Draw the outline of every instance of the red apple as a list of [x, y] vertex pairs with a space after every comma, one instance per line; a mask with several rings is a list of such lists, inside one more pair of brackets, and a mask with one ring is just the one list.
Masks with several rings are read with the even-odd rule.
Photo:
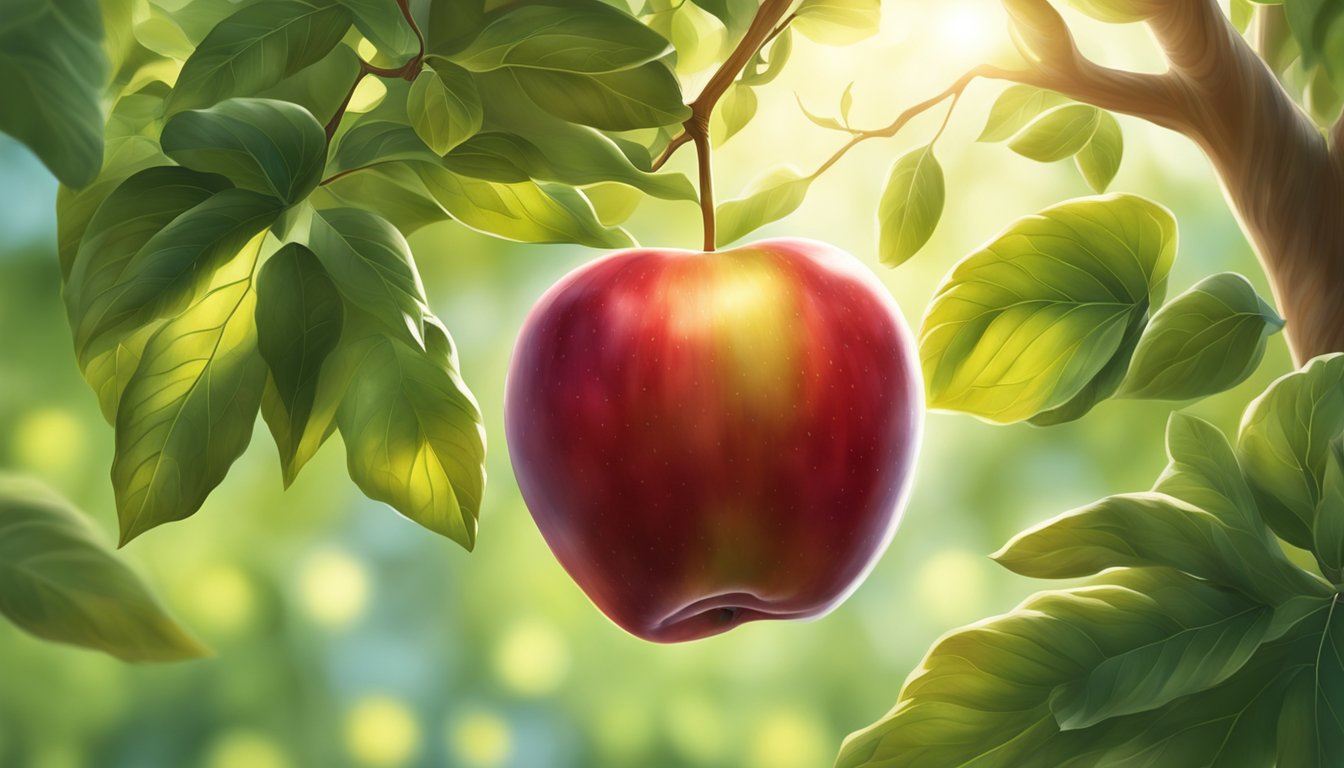
[[904, 503], [920, 438], [923, 409], [921, 380], [913, 338], [889, 293], [855, 258], [831, 246], [810, 240], [776, 239], [716, 253], [639, 249], [616, 253], [576, 269], [548, 291], [526, 319], [510, 366], [505, 407], [508, 447], [521, 492], [542, 534], [563, 567], [601, 610], [622, 628], [648, 641], [675, 642], [710, 636], [752, 620], [811, 618], [827, 613], [856, 587], [892, 538]]

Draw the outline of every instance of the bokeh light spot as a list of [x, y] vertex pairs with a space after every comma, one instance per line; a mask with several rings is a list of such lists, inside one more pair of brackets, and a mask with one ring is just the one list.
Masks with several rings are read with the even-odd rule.
[[359, 701], [349, 712], [346, 722], [346, 742], [349, 753], [360, 764], [382, 768], [395, 768], [406, 764], [415, 757], [420, 747], [421, 731], [415, 716], [403, 702], [391, 696], [370, 696]]
[[753, 768], [806, 768], [829, 764], [835, 747], [815, 716], [795, 709], [781, 709], [767, 713], [752, 730], [749, 755], [749, 765]]
[[43, 408], [34, 411], [21, 420], [16, 427], [12, 438], [15, 457], [21, 465], [41, 473], [56, 474], [68, 471], [80, 463], [86, 447], [86, 434], [84, 428], [67, 410], [56, 408]]
[[570, 654], [564, 638], [555, 627], [548, 623], [533, 619], [519, 622], [508, 630], [497, 647], [494, 657], [495, 672], [503, 684], [514, 692], [528, 696], [543, 696], [553, 692], [562, 684], [570, 669]]
[[458, 757], [463, 765], [473, 768], [491, 768], [502, 765], [512, 754], [513, 744], [512, 734], [508, 724], [502, 717], [490, 712], [472, 712], [461, 717], [452, 726], [449, 733], [450, 750]]
[[939, 10], [936, 34], [944, 50], [959, 54], [983, 54], [988, 52], [994, 42], [997, 29], [994, 25], [1001, 19], [976, 7], [960, 3], [949, 3]]
[[197, 573], [191, 584], [188, 598], [181, 601], [193, 615], [195, 621], [213, 630], [227, 632], [236, 632], [246, 627], [254, 613], [254, 591], [247, 575], [238, 567], [227, 564], [217, 564], [206, 567]]
[[986, 558], [961, 550], [944, 550], [934, 554], [922, 565], [917, 578], [919, 601], [925, 613], [944, 624], [961, 622], [980, 615], [982, 599], [986, 586], [985, 579]]
[[665, 712], [667, 736], [678, 753], [696, 763], [712, 763], [721, 762], [728, 740], [728, 734], [724, 720], [724, 714], [712, 698], [696, 694], [682, 694], [671, 699]]
[[280, 747], [264, 735], [249, 730], [237, 730], [223, 734], [211, 747], [205, 765], [209, 768], [288, 768], [291, 764]]
[[318, 622], [335, 627], [346, 626], [358, 618], [363, 612], [366, 605], [369, 591], [369, 581], [366, 569], [356, 558], [344, 552], [336, 550], [326, 550], [310, 556], [302, 568], [299, 581], [301, 596], [305, 610]]

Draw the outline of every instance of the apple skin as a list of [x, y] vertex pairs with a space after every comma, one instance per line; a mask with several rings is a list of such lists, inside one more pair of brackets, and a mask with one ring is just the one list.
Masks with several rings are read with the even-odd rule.
[[523, 498], [544, 538], [561, 564], [599, 609], [626, 631], [652, 642], [678, 642], [715, 635], [750, 620], [816, 618], [837, 606], [859, 584], [893, 537], [907, 495], [922, 429], [923, 393], [915, 343], [894, 301], [870, 271], [849, 254], [816, 240], [774, 239], [716, 253], [639, 249], [615, 253], [572, 271], [541, 298], [526, 320], [515, 348], [506, 387], [505, 418], [509, 452]]

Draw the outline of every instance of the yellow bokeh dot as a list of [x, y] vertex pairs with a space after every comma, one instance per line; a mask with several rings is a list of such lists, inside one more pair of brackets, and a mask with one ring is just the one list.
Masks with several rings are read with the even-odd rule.
[[496, 674], [503, 684], [514, 692], [529, 696], [544, 696], [558, 689], [569, 672], [570, 656], [565, 639], [553, 625], [537, 620], [525, 620], [512, 626], [497, 645], [493, 660]]
[[986, 587], [985, 580], [986, 559], [968, 552], [959, 550], [944, 550], [934, 554], [922, 565], [917, 578], [917, 592], [921, 606], [926, 614], [945, 624], [971, 620], [981, 614], [982, 596]]
[[667, 737], [678, 753], [693, 763], [701, 764], [721, 762], [723, 754], [728, 745], [729, 735], [724, 720], [724, 714], [711, 697], [697, 694], [679, 694], [670, 700], [664, 713]]
[[405, 765], [414, 759], [420, 748], [421, 730], [416, 717], [404, 703], [390, 696], [369, 696], [357, 702], [347, 715], [345, 736], [348, 751], [358, 763], [379, 768], [394, 768]]
[[288, 768], [291, 764], [280, 747], [267, 737], [261, 734], [245, 730], [239, 730], [222, 735], [212, 746], [205, 764], [207, 768]]
[[215, 564], [201, 569], [189, 583], [189, 594], [181, 603], [188, 607], [196, 621], [216, 631], [235, 632], [245, 628], [253, 616], [255, 603], [254, 590], [245, 572], [235, 566], [227, 564]]
[[45, 473], [59, 473], [71, 470], [81, 462], [86, 447], [86, 434], [84, 428], [68, 411], [57, 408], [44, 408], [31, 412], [19, 422], [13, 433], [13, 448], [17, 462], [30, 469]]
[[798, 710], [780, 709], [766, 714], [753, 728], [750, 739], [748, 763], [751, 768], [810, 768], [821, 765], [828, 765], [833, 756], [834, 746], [815, 717]]
[[357, 619], [363, 612], [367, 602], [369, 590], [369, 581], [366, 569], [359, 561], [347, 553], [335, 550], [326, 550], [310, 556], [302, 567], [299, 580], [301, 597], [305, 609], [315, 620], [330, 626], [345, 626]]
[[370, 111], [380, 103], [386, 95], [387, 89], [380, 79], [372, 77], [365, 77], [356, 88], [348, 106], [348, 111], [354, 113], [362, 113]]
[[508, 724], [502, 717], [490, 712], [473, 712], [460, 717], [452, 726], [449, 732], [449, 745], [451, 750], [459, 759], [462, 765], [474, 768], [491, 768], [502, 765], [512, 754], [513, 744], [512, 734]]

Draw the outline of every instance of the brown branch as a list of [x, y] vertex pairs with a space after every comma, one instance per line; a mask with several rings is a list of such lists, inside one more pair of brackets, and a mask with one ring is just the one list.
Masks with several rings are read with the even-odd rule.
[[402, 66], [389, 68], [380, 67], [360, 58], [358, 71], [343, 100], [325, 127], [326, 142], [330, 143], [335, 134], [356, 90], [365, 77], [370, 74], [387, 79], [398, 79], [413, 80], [422, 71], [426, 50], [426, 43], [423, 33], [414, 19], [409, 6], [409, 0], [397, 0], [397, 4], [404, 18], [415, 34], [418, 42], [418, 52]]
[[703, 251], [712, 252], [716, 247], [716, 230], [712, 165], [709, 136], [704, 132], [697, 132], [694, 136], [698, 160], [700, 205], [703, 225]]

